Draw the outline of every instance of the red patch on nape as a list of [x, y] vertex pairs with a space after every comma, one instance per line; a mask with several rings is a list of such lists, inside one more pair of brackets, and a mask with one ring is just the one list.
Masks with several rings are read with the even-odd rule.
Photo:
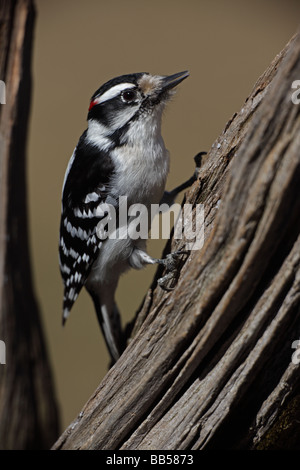
[[92, 100], [90, 103], [88, 111], [90, 111], [93, 107], [94, 105], [98, 104], [98, 100]]

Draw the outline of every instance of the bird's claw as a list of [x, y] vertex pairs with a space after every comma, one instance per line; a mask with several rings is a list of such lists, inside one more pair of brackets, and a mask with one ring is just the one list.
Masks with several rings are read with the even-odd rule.
[[163, 289], [169, 291], [173, 290], [174, 286], [169, 288], [167, 285], [171, 280], [174, 281], [179, 277], [179, 273], [178, 266], [179, 265], [178, 260], [182, 255], [189, 255], [190, 251], [186, 250], [179, 250], [169, 254], [164, 259], [156, 260], [165, 267], [167, 271], [165, 275], [158, 279], [157, 284]]

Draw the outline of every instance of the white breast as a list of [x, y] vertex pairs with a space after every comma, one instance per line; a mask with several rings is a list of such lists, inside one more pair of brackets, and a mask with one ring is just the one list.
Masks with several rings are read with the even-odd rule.
[[112, 153], [112, 157], [114, 161], [116, 170], [115, 178], [112, 187], [117, 188], [118, 195], [128, 195], [128, 204], [137, 203], [141, 203], [147, 205], [159, 202], [163, 194], [169, 169], [169, 153], [166, 148], [160, 132], [160, 119], [153, 119], [152, 114], [147, 120], [147, 116], [142, 120], [133, 121], [126, 135], [127, 139], [127, 144], [117, 148]]
[[[126, 135], [126, 144], [111, 150], [111, 156], [115, 165], [115, 173], [110, 185], [109, 191], [116, 200], [121, 196], [127, 196], [127, 205], [128, 209], [132, 204], [144, 204], [149, 210], [151, 205], [159, 203], [163, 195], [169, 168], [169, 155], [161, 135], [161, 107], [156, 113], [145, 116], [141, 119], [132, 121]], [[140, 240], [128, 239], [107, 239], [100, 250], [98, 258], [94, 264], [89, 279], [90, 283], [106, 282], [115, 276], [117, 279], [121, 273], [129, 267], [128, 261], [132, 253], [133, 247], [145, 242]]]

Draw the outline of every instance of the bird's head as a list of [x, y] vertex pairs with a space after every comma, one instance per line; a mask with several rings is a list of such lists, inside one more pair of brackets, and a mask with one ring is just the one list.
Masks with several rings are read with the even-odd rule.
[[91, 135], [98, 131], [98, 132], [107, 137], [107, 146], [114, 137], [122, 141], [132, 123], [141, 124], [147, 123], [147, 128], [160, 124], [162, 112], [166, 103], [173, 93], [175, 87], [190, 74], [186, 71], [167, 76], [150, 75], [149, 73], [137, 73], [120, 76], [109, 81], [100, 87], [94, 94], [91, 99], [88, 114], [88, 121]]

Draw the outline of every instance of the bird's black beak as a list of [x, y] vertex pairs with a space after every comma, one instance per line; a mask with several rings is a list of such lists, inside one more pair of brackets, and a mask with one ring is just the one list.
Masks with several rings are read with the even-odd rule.
[[162, 79], [161, 88], [161, 93], [163, 93], [173, 88], [183, 81], [183, 80], [189, 76], [189, 72], [187, 71], [183, 71], [185, 72], [181, 72], [168, 76], [167, 76]]

